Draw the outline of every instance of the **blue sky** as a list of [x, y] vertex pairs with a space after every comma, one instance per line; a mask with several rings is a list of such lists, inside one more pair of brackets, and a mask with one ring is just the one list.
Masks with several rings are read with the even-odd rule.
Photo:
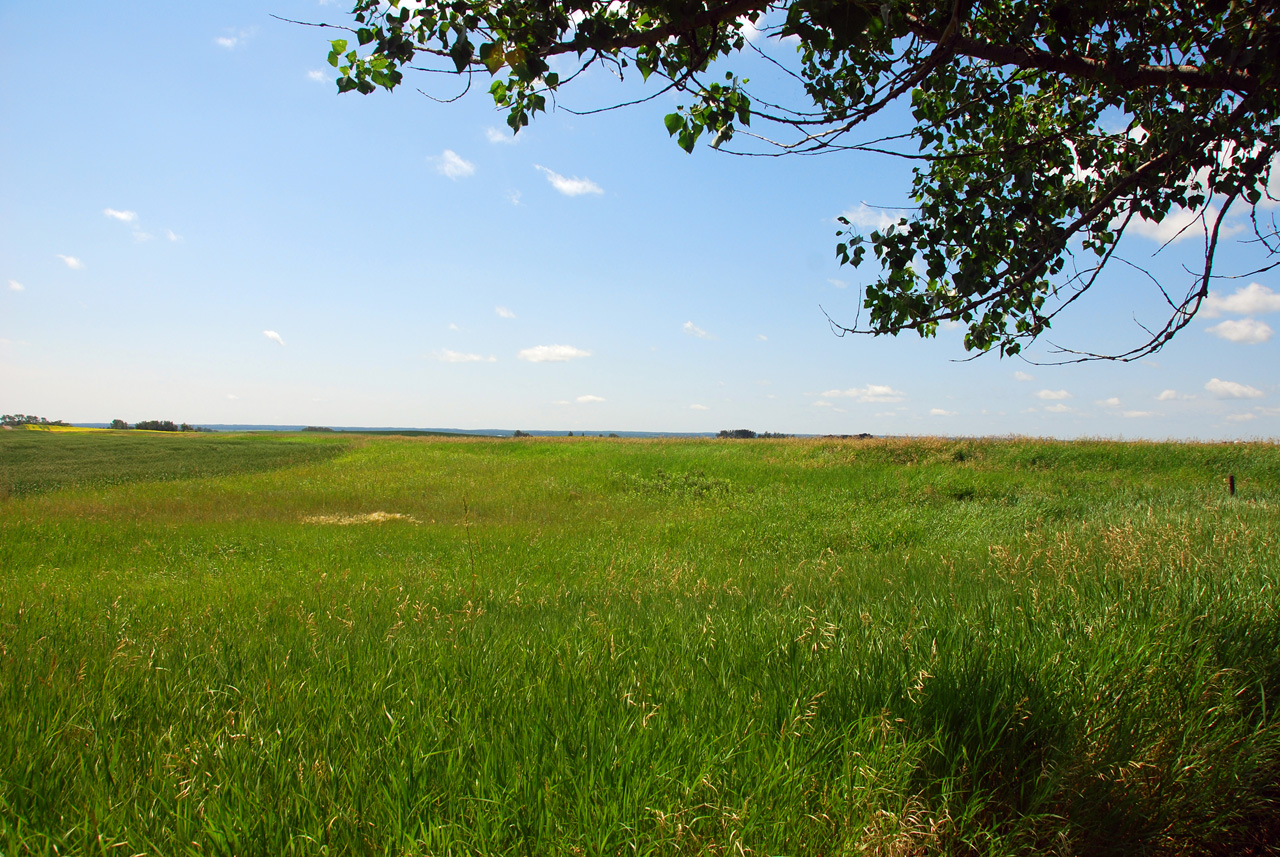
[[[850, 322], [871, 269], [840, 268], [834, 259], [836, 217], [847, 212], [872, 225], [883, 207], [906, 205], [910, 169], [899, 160], [856, 154], [790, 159], [740, 159], [699, 147], [691, 157], [671, 143], [661, 123], [675, 98], [585, 118], [560, 110], [539, 118], [513, 141], [481, 84], [457, 104], [439, 105], [414, 90], [451, 97], [457, 80], [415, 78], [394, 94], [338, 96], [326, 62], [328, 33], [271, 19], [271, 15], [342, 23], [341, 7], [309, 1], [80, 4], [51, 23], [40, 5], [0, 3], [0, 30], [12, 35], [0, 64], [0, 400], [0, 409], [74, 421], [169, 419], [192, 422], [487, 427], [562, 430], [712, 431], [740, 427], [781, 432], [1231, 439], [1280, 436], [1279, 281], [1276, 272], [1219, 284], [1212, 308], [1154, 358], [1131, 364], [1043, 366], [989, 356], [965, 363], [960, 330], [943, 330], [935, 340], [835, 337], [822, 312]], [[1056, 343], [1116, 350], [1141, 341], [1138, 320], [1158, 321], [1158, 294], [1139, 276], [1118, 269], [1053, 330]], [[600, 69], [561, 95], [561, 104], [581, 111], [647, 91]], [[1195, 238], [1172, 244], [1152, 261], [1159, 230], [1131, 239], [1128, 255], [1171, 277], [1198, 259]], [[1234, 240], [1220, 254], [1220, 270], [1247, 270], [1257, 259]], [[766, 69], [737, 65], [767, 87]]]

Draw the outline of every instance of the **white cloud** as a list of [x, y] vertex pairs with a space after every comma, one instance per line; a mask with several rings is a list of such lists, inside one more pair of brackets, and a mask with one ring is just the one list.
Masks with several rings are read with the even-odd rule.
[[887, 385], [871, 384], [863, 388], [852, 388], [844, 390], [832, 389], [819, 394], [826, 398], [843, 397], [852, 398], [859, 402], [868, 403], [889, 403], [902, 401], [906, 398], [905, 393], [898, 391]]
[[455, 323], [452, 322], [448, 325], [448, 329], [452, 331], [460, 331], [459, 326]]
[[1196, 398], [1194, 394], [1181, 394], [1172, 389], [1166, 389], [1156, 396], [1157, 401], [1191, 400]]
[[1280, 295], [1269, 288], [1258, 283], [1254, 282], [1225, 297], [1214, 291], [1210, 291], [1199, 312], [1202, 316], [1212, 318], [1217, 317], [1225, 313], [1243, 315], [1253, 315], [1280, 311]]
[[594, 403], [598, 403], [606, 401], [604, 398], [598, 396], [587, 394], [588, 395], [577, 396], [576, 402], [585, 404]]
[[873, 207], [861, 202], [857, 207], [845, 211], [841, 214], [854, 227], [876, 231], [881, 231], [892, 225], [897, 224], [900, 219], [908, 214], [905, 210]]
[[1127, 410], [1122, 412], [1122, 416], [1125, 418], [1143, 418], [1157, 416], [1156, 412], [1132, 410]]
[[78, 258], [61, 254], [56, 254], [68, 267], [74, 270], [80, 270], [85, 268], [84, 263]]
[[483, 362], [497, 362], [496, 356], [491, 355], [487, 358], [478, 354], [464, 353], [446, 349], [442, 349], [434, 353], [435, 358], [441, 362], [452, 363]]
[[493, 126], [489, 126], [485, 132], [486, 139], [491, 143], [498, 144], [514, 144], [518, 138], [513, 134], [505, 132]]
[[307, 76], [311, 81], [323, 82], [328, 78], [328, 74], [321, 70], [310, 70], [307, 72]]
[[847, 288], [848, 284], [844, 281], [839, 279], [833, 278], [828, 278], [827, 282], [833, 286], [842, 289]]
[[277, 343], [283, 347], [285, 344], [281, 336], [278, 332], [271, 330], [264, 330], [263, 335], [267, 338]]
[[495, 313], [500, 317], [506, 319], [516, 319], [516, 314], [508, 308], [504, 306], [495, 306]]
[[832, 403], [822, 400], [817, 400], [812, 403], [814, 407], [831, 407]]
[[1051, 413], [1067, 413], [1073, 410], [1070, 406], [1061, 403], [1053, 405], [1044, 408], [1045, 411]]
[[747, 41], [754, 44], [765, 37], [765, 33], [760, 29], [745, 16], [739, 17], [737, 22], [739, 31]]
[[8, 286], [11, 291], [24, 291], [24, 286], [20, 283], [15, 280], [10, 279], [8, 282]]
[[236, 31], [228, 31], [229, 35], [215, 37], [213, 41], [218, 46], [230, 51], [244, 46], [256, 32], [256, 28], [250, 27]]
[[438, 172], [452, 180], [463, 178], [470, 176], [475, 173], [475, 166], [458, 155], [452, 150], [446, 149], [441, 155], [430, 159], [435, 165]]
[[1206, 329], [1208, 333], [1231, 342], [1245, 344], [1258, 344], [1269, 340], [1273, 333], [1272, 328], [1264, 322], [1251, 318], [1246, 318], [1237, 320], [1227, 320]]
[[1226, 416], [1225, 420], [1232, 422], [1243, 422], [1252, 420], [1257, 418], [1257, 415], [1252, 413], [1239, 413]]
[[688, 321], [682, 325], [682, 329], [685, 334], [699, 338], [709, 340], [713, 340], [717, 339], [714, 335], [698, 327], [692, 321]]
[[1121, 400], [1117, 397], [1112, 397], [1097, 401], [1096, 404], [1107, 407], [1119, 407], [1121, 404]]
[[1073, 397], [1067, 390], [1059, 390], [1055, 391], [1047, 389], [1043, 389], [1035, 395], [1042, 400], [1064, 400]]
[[182, 236], [177, 234], [170, 229], [166, 229], [165, 231], [167, 239], [172, 242], [178, 242], [182, 241]]
[[947, 410], [940, 408], [933, 408], [928, 412], [933, 416], [955, 416], [956, 412]]
[[557, 191], [568, 196], [576, 196], [588, 194], [604, 194], [603, 189], [594, 182], [588, 179], [576, 177], [572, 178], [567, 178], [541, 165], [534, 165], [536, 169], [544, 173], [548, 180]]
[[132, 233], [134, 240], [140, 243], [151, 240], [155, 237], [151, 234], [141, 230], [135, 229]]
[[1026, 382], [1035, 380], [1035, 376], [1022, 371], [1014, 371], [1014, 379], [1021, 382]]
[[[1199, 210], [1178, 207], [1170, 212], [1159, 223], [1139, 217], [1131, 221], [1129, 228], [1138, 234], [1163, 244], [1168, 243], [1178, 243], [1187, 238], [1205, 235], [1204, 219], [1212, 223], [1219, 215], [1217, 207], [1209, 206], [1202, 221]], [[1229, 237], [1239, 233], [1246, 228], [1243, 223], [1229, 224], [1224, 223], [1219, 232], [1219, 237]]]
[[1260, 398], [1265, 395], [1262, 391], [1254, 387], [1234, 382], [1220, 380], [1215, 377], [1205, 384], [1205, 390], [1220, 398]]
[[521, 205], [521, 199], [522, 195], [519, 190], [512, 190], [507, 193], [507, 198], [511, 205], [516, 206]]
[[763, 334], [757, 334], [755, 338], [758, 341], [768, 341], [768, 337]]
[[234, 394], [227, 394], [226, 398], [229, 400], [238, 400], [240, 397]]
[[700, 411], [707, 411], [710, 409], [706, 406], [701, 404], [691, 404], [689, 407], [690, 409]]
[[518, 359], [530, 362], [564, 362], [575, 359], [589, 357], [592, 353], [569, 345], [541, 345], [520, 350], [517, 355]]
[[139, 216], [135, 212], [127, 210], [117, 210], [110, 208], [105, 208], [103, 212], [106, 217], [129, 223], [135, 222]]

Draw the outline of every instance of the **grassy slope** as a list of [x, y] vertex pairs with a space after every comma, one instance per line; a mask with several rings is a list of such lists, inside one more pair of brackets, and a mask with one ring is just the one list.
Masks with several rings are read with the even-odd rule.
[[[1274, 702], [1280, 692], [1280, 620], [1276, 590], [1280, 452], [1274, 446], [1008, 442], [650, 441], [576, 439], [525, 441], [212, 437], [191, 455], [212, 455], [225, 475], [157, 482], [132, 448], [114, 446], [90, 484], [0, 503], [0, 852], [103, 850], [118, 842], [156, 853], [611, 853], [626, 852], [885, 853], [1193, 853], [1275, 843], [1280, 753]], [[0, 435], [0, 457], [13, 484], [29, 484], [28, 469], [99, 448], [53, 441], [18, 460]], [[306, 516], [381, 512], [413, 516], [365, 527], [305, 524]], [[161, 475], [209, 472], [170, 462]], [[1225, 474], [1236, 474], [1240, 495], [1226, 497]]]

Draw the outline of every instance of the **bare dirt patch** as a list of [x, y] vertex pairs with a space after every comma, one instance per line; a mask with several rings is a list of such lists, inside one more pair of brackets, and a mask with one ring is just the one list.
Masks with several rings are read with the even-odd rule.
[[415, 524], [421, 523], [416, 519], [406, 514], [376, 511], [365, 514], [344, 515], [340, 514], [307, 516], [302, 519], [303, 523], [314, 524], [347, 525], [382, 523], [387, 521], [400, 520]]

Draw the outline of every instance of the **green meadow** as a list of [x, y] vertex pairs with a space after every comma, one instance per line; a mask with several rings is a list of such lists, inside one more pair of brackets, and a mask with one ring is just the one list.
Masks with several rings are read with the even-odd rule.
[[332, 435], [172, 435], [132, 432], [0, 431], [0, 854], [186, 855], [771, 855], [1271, 854], [1280, 847], [1280, 448], [1272, 444], [1167, 444], [1094, 441], [466, 439]]

